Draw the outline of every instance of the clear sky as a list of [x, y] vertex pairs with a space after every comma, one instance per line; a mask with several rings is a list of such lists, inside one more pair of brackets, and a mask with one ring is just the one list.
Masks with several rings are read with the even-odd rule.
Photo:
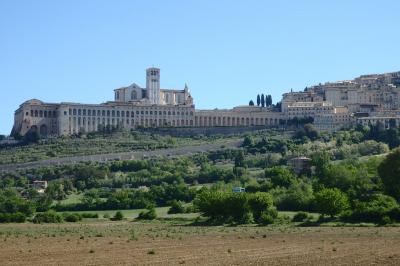
[[0, 5], [0, 134], [10, 134], [13, 122], [13, 113], [21, 103], [33, 97], [48, 102], [65, 102], [100, 103], [113, 99], [113, 89], [134, 83], [145, 86], [145, 69], [151, 65], [161, 68], [161, 88], [183, 88], [185, 81], [189, 86], [197, 108], [225, 108], [245, 104], [259, 93], [272, 94], [274, 102], [280, 100], [282, 93], [291, 90], [301, 90], [308, 86], [322, 82], [349, 79], [361, 74], [400, 71], [400, 0], [360, 1], [352, 0], [318, 1], [294, 0], [290, 1], [216, 0], [200, 0], [103, 1], [97, 0], [33, 1], [1, 0]]

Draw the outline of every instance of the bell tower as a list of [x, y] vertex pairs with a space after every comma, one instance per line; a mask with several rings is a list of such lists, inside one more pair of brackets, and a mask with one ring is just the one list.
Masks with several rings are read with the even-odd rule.
[[146, 71], [146, 83], [147, 97], [152, 104], [159, 104], [160, 100], [160, 70], [161, 69], [152, 67], [153, 68], [148, 68]]

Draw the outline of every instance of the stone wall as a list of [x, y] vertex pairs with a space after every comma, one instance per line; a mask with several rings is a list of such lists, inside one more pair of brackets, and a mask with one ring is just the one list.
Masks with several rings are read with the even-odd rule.
[[161, 135], [180, 136], [188, 137], [202, 135], [208, 136], [221, 134], [224, 135], [239, 134], [252, 131], [262, 130], [267, 129], [272, 127], [269, 126], [245, 126], [241, 127], [198, 127], [176, 128], [143, 128], [137, 129], [138, 131], [157, 134]]

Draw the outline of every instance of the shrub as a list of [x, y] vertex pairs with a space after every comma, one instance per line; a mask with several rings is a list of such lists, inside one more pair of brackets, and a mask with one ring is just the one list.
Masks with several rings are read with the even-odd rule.
[[117, 211], [113, 217], [113, 220], [118, 221], [123, 220], [124, 216], [122, 212], [121, 211]]
[[342, 221], [349, 222], [370, 222], [380, 224], [385, 224], [390, 222], [388, 220], [399, 221], [400, 211], [399, 207], [395, 199], [389, 196], [379, 194], [375, 195], [367, 201], [355, 201], [353, 209], [345, 212], [340, 217]]
[[154, 208], [150, 208], [144, 211], [140, 212], [137, 219], [142, 220], [153, 220], [157, 218], [157, 216]]
[[400, 162], [400, 148], [397, 148], [385, 158], [379, 166], [378, 169], [379, 176], [381, 177], [384, 188], [387, 194], [392, 196], [399, 200], [400, 200], [400, 166], [399, 168]]
[[301, 222], [305, 221], [309, 216], [308, 213], [304, 212], [301, 211], [301, 212], [296, 213], [293, 218], [292, 221], [295, 222]]
[[317, 193], [316, 193], [315, 197], [315, 201], [316, 207], [319, 212], [324, 215], [329, 215], [332, 217], [336, 215], [345, 210], [348, 206], [348, 199], [346, 195], [338, 189], [334, 188], [332, 189], [323, 189]]
[[209, 217], [212, 222], [217, 223], [251, 223], [255, 220], [258, 221], [263, 213], [271, 209], [272, 207], [272, 196], [269, 194], [264, 192], [250, 193], [239, 193], [216, 191], [212, 191], [206, 189], [199, 193], [194, 201], [194, 205], [204, 216]]
[[259, 223], [264, 225], [273, 224], [278, 216], [278, 212], [277, 212], [276, 208], [273, 207], [263, 212], [262, 213], [258, 221]]
[[99, 218], [99, 217], [98, 213], [82, 213], [80, 214], [82, 218]]
[[185, 208], [182, 202], [180, 201], [174, 200], [170, 202], [171, 207], [169, 208], [168, 213], [169, 214], [174, 214], [185, 213]]
[[54, 211], [52, 210], [41, 213], [37, 213], [33, 219], [33, 223], [61, 223], [63, 220], [62, 216]]
[[76, 213], [63, 213], [63, 217], [64, 221], [69, 222], [77, 222], [82, 220], [82, 216]]
[[258, 220], [261, 216], [261, 214], [273, 206], [273, 200], [271, 195], [267, 193], [263, 192], [259, 192], [252, 194], [248, 194], [248, 202], [251, 210], [255, 219]]
[[20, 212], [15, 212], [17, 213], [0, 213], [0, 223], [21, 223], [25, 222], [27, 217], [26, 216], [25, 214]]

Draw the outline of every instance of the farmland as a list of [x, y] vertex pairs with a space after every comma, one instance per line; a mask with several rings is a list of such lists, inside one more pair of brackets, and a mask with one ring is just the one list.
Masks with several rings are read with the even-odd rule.
[[140, 223], [129, 221], [115, 222], [101, 221], [76, 224], [48, 224], [38, 225], [26, 224], [0, 224], [0, 260], [3, 265], [71, 265], [75, 264], [98, 265], [252, 265], [266, 264], [271, 265], [331, 265], [335, 264], [370, 265], [398, 265], [400, 261], [400, 227], [308, 227], [274, 226], [263, 227], [251, 226], [226, 227], [218, 226], [191, 226], [156, 222], [148, 223]]

